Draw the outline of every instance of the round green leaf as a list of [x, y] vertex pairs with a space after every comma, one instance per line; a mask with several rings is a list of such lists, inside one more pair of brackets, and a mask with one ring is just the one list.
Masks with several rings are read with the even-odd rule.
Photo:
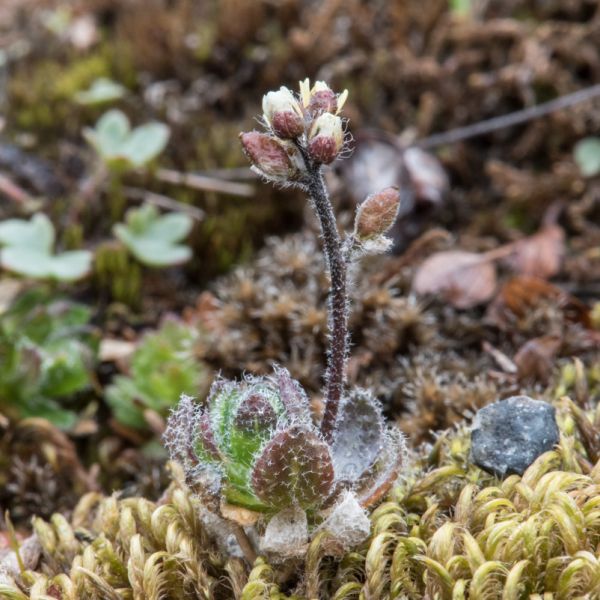
[[579, 141], [576, 145], [574, 151], [574, 158], [583, 176], [588, 177], [592, 177], [600, 173], [600, 137], [588, 137]]
[[150, 162], [160, 154], [167, 144], [170, 134], [170, 130], [165, 124], [154, 122], [135, 128], [123, 145], [121, 149], [122, 155], [128, 159], [134, 166], [139, 167], [144, 165]]
[[36, 213], [29, 221], [18, 219], [9, 219], [0, 223], [0, 245], [19, 247], [25, 247], [31, 249], [40, 251], [47, 254], [51, 252], [54, 242], [55, 235], [53, 225], [46, 215], [42, 213]]
[[85, 105], [96, 105], [120, 99], [125, 93], [126, 89], [121, 85], [107, 78], [99, 78], [93, 82], [88, 90], [78, 92], [75, 96], [75, 100], [79, 103]]

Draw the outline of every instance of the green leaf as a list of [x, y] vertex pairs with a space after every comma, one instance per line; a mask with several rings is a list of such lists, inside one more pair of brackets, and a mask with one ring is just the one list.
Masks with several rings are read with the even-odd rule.
[[91, 271], [92, 255], [90, 251], [83, 250], [77, 251], [68, 251], [52, 257], [50, 268], [50, 277], [62, 281], [72, 281], [77, 280], [87, 275]]
[[75, 413], [62, 407], [63, 402], [69, 400], [73, 395], [90, 387], [92, 376], [97, 360], [99, 342], [97, 332], [88, 324], [92, 313], [88, 307], [68, 301], [56, 299], [43, 288], [33, 288], [16, 299], [6, 312], [0, 316], [0, 410], [15, 417], [28, 416], [43, 416], [63, 427], [69, 427], [75, 420]]
[[180, 264], [190, 259], [192, 255], [191, 248], [176, 243], [185, 237], [191, 229], [192, 225], [191, 217], [182, 213], [172, 213], [161, 217], [156, 210], [150, 211], [146, 207], [142, 207], [128, 211], [126, 218], [126, 224], [121, 223], [115, 224], [113, 231], [115, 235], [142, 264], [154, 267], [163, 267]]
[[53, 397], [68, 396], [86, 387], [90, 381], [90, 371], [93, 360], [92, 354], [86, 346], [75, 339], [63, 339], [49, 344], [45, 348], [42, 364], [43, 379], [41, 390], [43, 394]]
[[47, 216], [42, 213], [36, 213], [29, 221], [18, 219], [9, 219], [0, 223], [0, 245], [19, 247], [24, 247], [31, 250], [38, 250], [48, 254], [52, 251], [55, 237], [54, 228]]
[[130, 124], [126, 115], [121, 111], [115, 109], [104, 114], [99, 120], [94, 129], [88, 128], [84, 130], [84, 136], [100, 155], [105, 160], [119, 156], [121, 148], [125, 142], [130, 131]]
[[149, 163], [159, 155], [167, 144], [170, 134], [170, 127], [158, 122], [153, 122], [137, 127], [132, 131], [127, 116], [122, 112], [116, 109], [108, 112], [102, 116], [93, 129], [88, 128], [83, 131], [84, 136], [108, 165], [115, 168], [120, 167], [137, 168]]
[[166, 242], [179, 242], [188, 236], [193, 226], [192, 218], [188, 215], [183, 213], [169, 213], [157, 219], [149, 225], [146, 235], [149, 237], [154, 237]]
[[49, 398], [43, 397], [39, 397], [30, 401], [27, 405], [23, 407], [22, 417], [32, 417], [45, 418], [58, 428], [65, 430], [72, 429], [77, 420], [77, 416], [74, 411], [61, 407], [57, 402]]
[[73, 281], [81, 278], [88, 274], [91, 268], [92, 254], [88, 251], [73, 251], [53, 256], [37, 250], [21, 247], [8, 247], [0, 250], [0, 264], [6, 269], [24, 276], [37, 279], [54, 279], [62, 281]]
[[169, 129], [165, 124], [154, 122], [136, 128], [124, 143], [121, 148], [121, 154], [135, 166], [139, 167], [150, 162], [160, 154], [166, 146], [170, 133]]
[[124, 96], [126, 89], [121, 85], [107, 78], [102, 77], [95, 80], [88, 90], [78, 92], [75, 96], [75, 100], [79, 103], [85, 105], [97, 105], [117, 100]]
[[36, 279], [42, 279], [47, 278], [50, 271], [51, 260], [51, 256], [37, 250], [23, 247], [14, 246], [5, 248], [0, 251], [0, 263], [2, 267], [17, 274]]
[[574, 159], [584, 177], [592, 177], [600, 174], [600, 137], [588, 137], [579, 141], [576, 145], [574, 151]]
[[143, 428], [147, 426], [143, 413], [144, 408], [150, 408], [165, 416], [170, 408], [176, 405], [182, 394], [197, 395], [204, 376], [204, 369], [195, 356], [196, 330], [177, 320], [170, 319], [163, 322], [157, 331], [143, 336], [131, 360], [130, 376], [116, 376], [106, 392], [106, 399], [118, 421], [130, 427]]

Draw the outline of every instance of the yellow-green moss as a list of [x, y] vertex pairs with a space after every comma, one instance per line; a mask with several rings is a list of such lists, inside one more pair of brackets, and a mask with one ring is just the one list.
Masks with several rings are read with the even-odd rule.
[[48, 522], [36, 518], [33, 524], [43, 548], [43, 566], [36, 572], [23, 572], [21, 585], [0, 585], [1, 598], [39, 598], [58, 591], [64, 600], [120, 598], [172, 599], [199, 598], [240, 598], [244, 600], [320, 598], [347, 599], [422, 599], [539, 598], [550, 592], [555, 600], [579, 597], [597, 597], [600, 592], [600, 561], [595, 554], [600, 540], [600, 463], [593, 467], [581, 438], [580, 418], [592, 420], [566, 399], [557, 403], [561, 433], [560, 447], [539, 457], [522, 477], [514, 475], [500, 481], [468, 463], [469, 439], [467, 427], [442, 435], [429, 453], [416, 455], [389, 499], [372, 513], [372, 537], [363, 546], [341, 558], [328, 557], [326, 532], [314, 537], [303, 563], [274, 566], [261, 557], [249, 570], [240, 559], [224, 557], [217, 549], [198, 515], [201, 509], [197, 499], [179, 483], [177, 477], [160, 505], [140, 498], [121, 499], [90, 493], [82, 498], [69, 523], [58, 514]]

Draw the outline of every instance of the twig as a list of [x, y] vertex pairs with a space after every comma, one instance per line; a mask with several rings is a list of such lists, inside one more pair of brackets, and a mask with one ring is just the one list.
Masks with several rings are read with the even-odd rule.
[[170, 210], [186, 213], [193, 218], [200, 221], [205, 217], [204, 211], [200, 208], [183, 203], [165, 195], [133, 187], [124, 187], [124, 192], [128, 197], [146, 202], [153, 205]]
[[229, 181], [254, 181], [258, 180], [258, 175], [248, 167], [240, 167], [238, 168], [228, 168], [210, 169], [197, 172], [194, 174], [206, 177]]
[[0, 173], [0, 194], [2, 194], [11, 200], [18, 204], [24, 204], [31, 203], [33, 199], [29, 194], [8, 177]]
[[257, 554], [251, 541], [244, 530], [242, 526], [238, 524], [232, 524], [233, 532], [240, 547], [246, 559], [250, 565], [253, 565], [257, 558]]
[[156, 178], [160, 181], [177, 185], [180, 185], [194, 189], [247, 197], [252, 197], [255, 191], [253, 186], [247, 184], [224, 181], [217, 178], [189, 173], [184, 173], [169, 169], [159, 169], [156, 173]]
[[425, 149], [455, 143], [462, 140], [482, 135], [501, 129], [523, 123], [600, 96], [600, 84], [595, 85], [560, 97], [541, 104], [530, 107], [504, 115], [499, 116], [445, 132], [434, 134], [416, 141], [413, 145]]

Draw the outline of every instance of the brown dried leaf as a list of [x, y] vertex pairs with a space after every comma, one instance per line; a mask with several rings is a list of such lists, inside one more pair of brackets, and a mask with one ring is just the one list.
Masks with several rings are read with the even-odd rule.
[[549, 225], [544, 227], [537, 233], [512, 244], [512, 252], [507, 261], [514, 270], [523, 275], [530, 275], [545, 279], [551, 278], [559, 273], [565, 253], [564, 231], [559, 225]]
[[510, 320], [511, 315], [519, 319], [523, 318], [529, 311], [533, 310], [543, 302], [554, 302], [563, 309], [566, 319], [573, 322], [577, 322], [589, 328], [591, 324], [589, 308], [579, 300], [558, 287], [540, 278], [530, 276], [520, 275], [510, 279], [504, 284], [495, 300], [488, 308], [487, 318], [497, 326], [504, 327]]
[[496, 270], [492, 261], [484, 255], [463, 251], [456, 250], [436, 253], [428, 258], [418, 269], [413, 280], [413, 289], [418, 294], [437, 294], [457, 308], [466, 309], [487, 302], [493, 295], [497, 285]]
[[514, 357], [514, 361], [518, 369], [518, 375], [521, 380], [526, 380], [531, 379], [547, 383], [552, 372], [555, 357], [560, 349], [562, 341], [557, 335], [548, 335], [532, 339], [526, 342], [518, 351]]
[[434, 155], [423, 150], [417, 147], [409, 147], [403, 154], [404, 163], [417, 201], [423, 201], [435, 205], [441, 205], [449, 188], [449, 182], [448, 177], [442, 165]]

